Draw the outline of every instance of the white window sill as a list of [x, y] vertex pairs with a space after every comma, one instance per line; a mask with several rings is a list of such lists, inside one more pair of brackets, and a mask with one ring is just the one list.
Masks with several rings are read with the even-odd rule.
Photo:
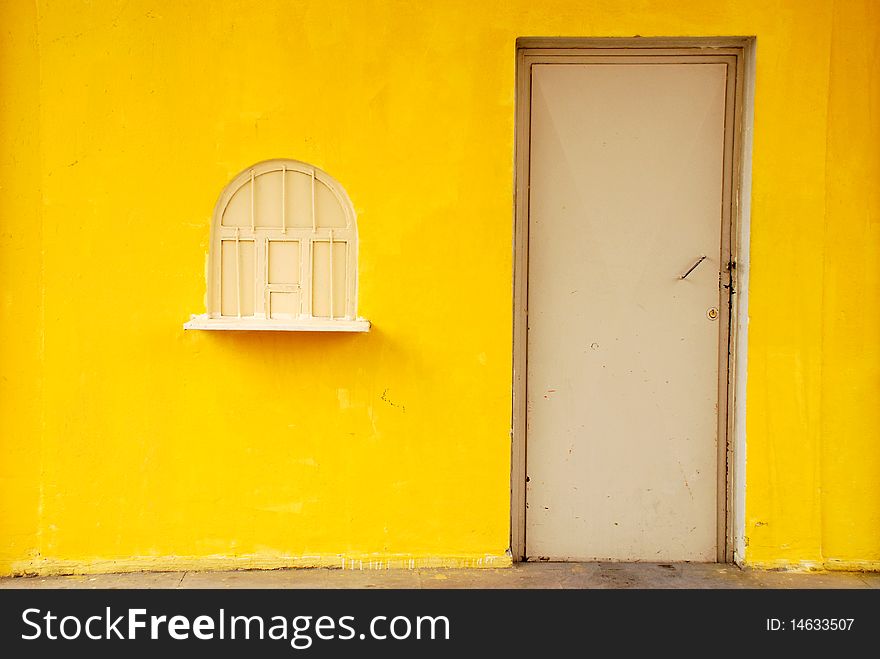
[[205, 314], [194, 317], [182, 327], [186, 330], [227, 330], [250, 331], [301, 331], [324, 332], [368, 332], [370, 328], [370, 321], [363, 319], [350, 320], [342, 319], [325, 319], [315, 318], [311, 319], [283, 320], [244, 318], [211, 318]]

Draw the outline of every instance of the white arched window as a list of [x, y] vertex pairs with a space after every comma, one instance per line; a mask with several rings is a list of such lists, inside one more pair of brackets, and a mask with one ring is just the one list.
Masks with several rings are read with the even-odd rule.
[[261, 162], [240, 173], [222, 192], [213, 214], [207, 280], [207, 314], [194, 317], [183, 326], [187, 329], [355, 331], [367, 331], [371, 324], [357, 316], [357, 284], [358, 244], [355, 212], [348, 195], [340, 184], [320, 169], [300, 161], [279, 159]]

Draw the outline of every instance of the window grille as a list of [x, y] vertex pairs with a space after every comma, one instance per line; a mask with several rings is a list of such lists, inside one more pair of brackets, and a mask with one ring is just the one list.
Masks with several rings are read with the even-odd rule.
[[357, 316], [357, 263], [358, 249], [356, 215], [348, 195], [338, 182], [317, 167], [294, 160], [272, 160], [259, 163], [242, 172], [225, 188], [216, 205], [212, 224], [208, 271], [208, 314], [193, 317], [184, 327], [188, 329], [260, 329], [338, 331], [368, 331], [370, 323]]

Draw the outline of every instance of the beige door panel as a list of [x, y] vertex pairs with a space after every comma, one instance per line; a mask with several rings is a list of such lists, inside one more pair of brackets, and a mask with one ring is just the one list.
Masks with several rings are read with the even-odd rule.
[[533, 558], [593, 560], [716, 560], [718, 498], [719, 350], [726, 350], [726, 332], [717, 315], [722, 302], [718, 274], [727, 264], [722, 250], [728, 63], [708, 58], [698, 63], [628, 62], [532, 64], [529, 186], [526, 554]]

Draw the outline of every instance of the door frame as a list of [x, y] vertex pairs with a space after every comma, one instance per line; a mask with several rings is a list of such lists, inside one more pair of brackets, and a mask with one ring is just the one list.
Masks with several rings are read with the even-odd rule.
[[724, 130], [732, 141], [730, 157], [725, 156], [725, 186], [728, 190], [723, 210], [722, 253], [729, 258], [728, 278], [724, 285], [728, 287], [730, 305], [721, 304], [721, 345], [727, 344], [727, 351], [719, 350], [718, 431], [717, 563], [741, 562], [744, 554], [745, 399], [748, 262], [751, 167], [751, 139], [753, 116], [755, 38], [751, 37], [675, 38], [609, 38], [519, 38], [516, 43], [516, 79], [513, 322], [513, 379], [511, 437], [511, 522], [510, 551], [514, 561], [526, 560], [527, 351], [530, 95], [531, 64], [535, 63], [576, 62], [599, 56], [605, 58], [659, 56], [686, 59], [700, 57], [730, 63], [728, 74], [735, 76], [728, 98], [732, 130]]

